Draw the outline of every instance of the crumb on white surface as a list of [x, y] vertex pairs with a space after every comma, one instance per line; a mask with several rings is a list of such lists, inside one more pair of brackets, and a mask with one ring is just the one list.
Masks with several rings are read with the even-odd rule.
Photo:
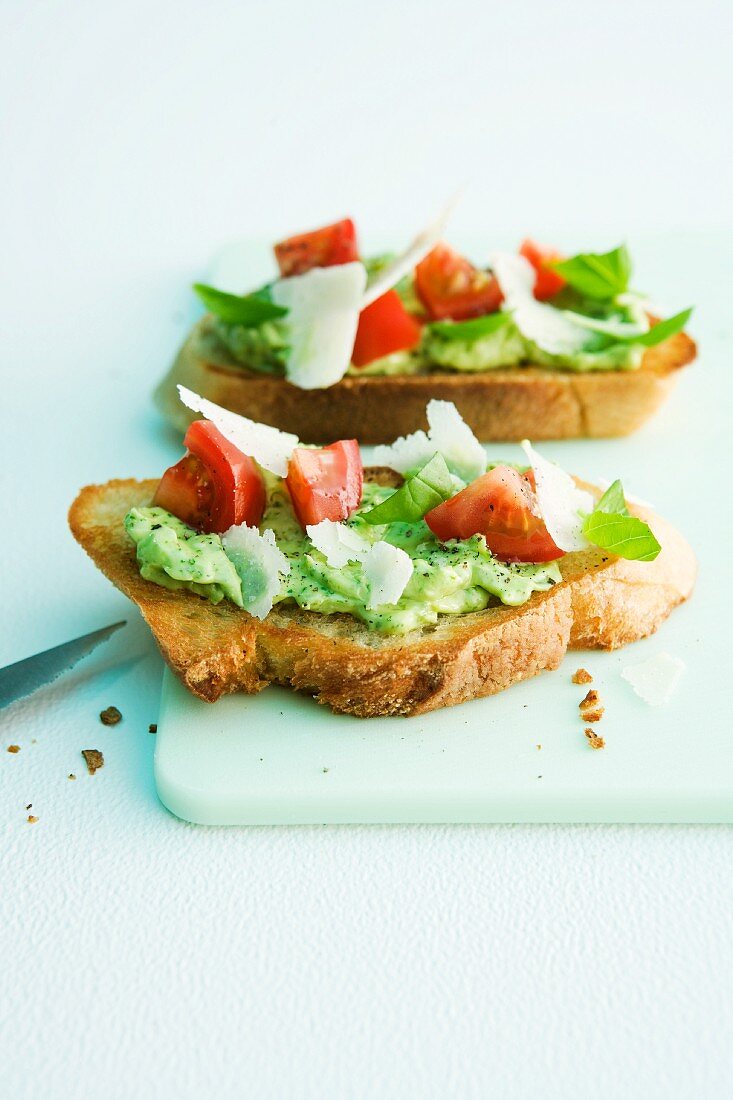
[[602, 736], [589, 727], [584, 730], [585, 735], [589, 744], [592, 749], [597, 750], [603, 749], [605, 746], [605, 741]]

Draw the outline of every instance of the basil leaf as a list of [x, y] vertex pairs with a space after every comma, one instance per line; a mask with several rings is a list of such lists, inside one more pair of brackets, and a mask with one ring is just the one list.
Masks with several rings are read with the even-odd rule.
[[654, 561], [660, 552], [661, 547], [647, 523], [637, 517], [621, 514], [616, 514], [595, 510], [584, 522], [583, 531], [587, 539], [595, 545], [625, 559], [644, 561]]
[[645, 333], [639, 336], [629, 338], [628, 342], [632, 342], [647, 347], [656, 346], [664, 340], [682, 330], [687, 323], [693, 311], [691, 307], [653, 326]]
[[231, 294], [201, 283], [197, 283], [192, 287], [208, 310], [226, 323], [248, 327], [255, 327], [266, 321], [285, 316], [288, 310], [271, 302], [262, 292], [241, 296]]
[[617, 479], [609, 487], [601, 497], [595, 507], [594, 512], [600, 512], [628, 516], [629, 514], [625, 498], [621, 481]]
[[504, 325], [510, 319], [510, 313], [498, 311], [478, 318], [455, 322], [450, 321], [430, 323], [429, 328], [430, 332], [434, 333], [447, 340], [465, 340], [472, 341], [491, 334]]
[[451, 476], [443, 456], [438, 452], [419, 470], [413, 476], [409, 477], [397, 491], [380, 504], [361, 514], [361, 519], [370, 524], [378, 525], [396, 522], [415, 522], [423, 518], [426, 513], [455, 494], [455, 490]]
[[567, 283], [581, 293], [591, 298], [603, 300], [612, 298], [627, 291], [631, 274], [631, 260], [626, 246], [622, 245], [617, 248], [604, 254], [594, 253], [582, 253], [568, 259], [554, 262], [550, 266], [564, 277]]
[[660, 545], [646, 522], [631, 515], [628, 510], [621, 481], [617, 479], [611, 484], [598, 501], [593, 512], [584, 519], [583, 532], [588, 540], [595, 545], [625, 559], [648, 561], [653, 561], [658, 555], [661, 549]]

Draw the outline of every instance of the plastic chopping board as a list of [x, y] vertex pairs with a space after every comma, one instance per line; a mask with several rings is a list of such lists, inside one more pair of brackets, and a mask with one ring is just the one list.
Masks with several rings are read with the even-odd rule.
[[[442, 822], [733, 822], [733, 768], [728, 737], [721, 726], [707, 730], [704, 739], [689, 721], [689, 672], [671, 702], [650, 709], [619, 676], [626, 653], [570, 655], [561, 669], [512, 688], [500, 695], [414, 718], [362, 719], [339, 715], [287, 689], [271, 687], [254, 697], [231, 695], [212, 705], [196, 700], [166, 671], [155, 758], [155, 776], [160, 799], [174, 814], [193, 822], [224, 825], [244, 824]], [[594, 751], [587, 743], [577, 705], [587, 689], [570, 683], [572, 672], [581, 664], [592, 672], [607, 712], [596, 729], [605, 736], [606, 748]], [[660, 649], [658, 638], [633, 647], [634, 662]]]

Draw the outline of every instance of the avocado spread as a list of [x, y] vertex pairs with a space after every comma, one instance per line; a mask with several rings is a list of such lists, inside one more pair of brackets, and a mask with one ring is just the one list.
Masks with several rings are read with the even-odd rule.
[[[412, 276], [405, 276], [395, 287], [406, 309], [424, 323], [420, 344], [412, 351], [399, 351], [358, 368], [351, 365], [347, 373], [353, 376], [432, 373], [437, 370], [476, 372], [533, 364], [555, 369], [583, 372], [602, 370], [631, 370], [639, 367], [644, 349], [638, 344], [589, 328], [581, 350], [559, 355], [551, 355], [523, 336], [511, 317], [493, 332], [462, 337], [459, 322], [455, 332], [447, 332], [445, 323], [435, 326], [427, 322], [422, 305], [416, 293]], [[253, 327], [231, 324], [218, 318], [206, 317], [199, 326], [197, 339], [201, 356], [218, 365], [239, 365], [255, 371], [284, 376], [288, 351], [286, 322], [275, 320]], [[600, 303], [564, 290], [551, 304], [559, 311], [569, 309], [587, 320], [611, 321], [621, 325], [639, 325], [642, 331], [649, 325], [643, 310], [634, 300]], [[369, 276], [378, 273], [389, 259], [388, 255], [364, 260]]]
[[[292, 601], [305, 610], [326, 614], [339, 612], [350, 614], [382, 633], [402, 634], [437, 622], [440, 614], [456, 615], [482, 610], [491, 604], [522, 605], [536, 591], [546, 591], [562, 579], [558, 564], [504, 564], [492, 556], [482, 535], [441, 545], [423, 521], [372, 526], [364, 521], [361, 513], [387, 499], [395, 489], [365, 483], [361, 506], [346, 523], [371, 542], [383, 540], [403, 549], [413, 561], [413, 574], [397, 604], [368, 609], [369, 586], [358, 561], [334, 569], [315, 548], [296, 520], [284, 482], [268, 478], [268, 504], [259, 529], [273, 530], [278, 548], [290, 559], [290, 573], [283, 579], [275, 604]], [[137, 547], [137, 559], [143, 578], [173, 589], [187, 589], [216, 603], [226, 598], [242, 607], [242, 578], [225, 551], [219, 534], [200, 534], [160, 507], [134, 508], [125, 518], [125, 528]]]

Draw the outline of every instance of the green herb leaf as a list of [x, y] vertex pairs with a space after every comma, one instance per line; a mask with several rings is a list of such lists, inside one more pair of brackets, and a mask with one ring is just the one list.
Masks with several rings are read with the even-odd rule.
[[629, 514], [621, 481], [617, 480], [612, 483], [599, 500], [593, 511], [628, 516]]
[[602, 300], [611, 299], [628, 290], [631, 273], [631, 260], [626, 246], [622, 245], [617, 248], [604, 254], [592, 253], [579, 254], [566, 260], [558, 261], [551, 265], [566, 281], [569, 285], [588, 297]]
[[491, 334], [507, 323], [511, 315], [507, 312], [498, 311], [475, 319], [456, 322], [435, 322], [429, 325], [430, 331], [447, 340], [463, 340], [472, 341]]
[[585, 521], [583, 528], [586, 538], [595, 545], [625, 559], [644, 561], [654, 561], [660, 552], [661, 547], [647, 523], [636, 517], [626, 514], [616, 514], [596, 509]]
[[271, 302], [263, 292], [241, 296], [231, 294], [201, 283], [197, 283], [192, 287], [208, 310], [226, 323], [248, 327], [255, 327], [266, 321], [285, 316], [288, 310]]
[[691, 307], [673, 316], [654, 325], [645, 333], [639, 336], [629, 338], [629, 342], [637, 343], [645, 347], [654, 347], [669, 337], [683, 330], [693, 311]]
[[369, 524], [378, 525], [396, 522], [415, 522], [423, 518], [426, 513], [455, 494], [455, 489], [450, 473], [443, 457], [440, 453], [436, 453], [423, 467], [405, 481], [397, 491], [380, 504], [361, 514], [361, 518]]

